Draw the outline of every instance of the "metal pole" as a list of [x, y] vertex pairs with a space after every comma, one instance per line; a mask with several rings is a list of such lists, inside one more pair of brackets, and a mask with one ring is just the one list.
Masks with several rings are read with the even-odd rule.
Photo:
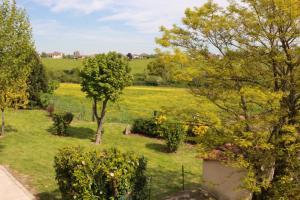
[[150, 176], [149, 179], [149, 200], [151, 200], [151, 186], [152, 180], [152, 176]]
[[184, 165], [182, 165], [182, 186], [183, 192], [185, 189], [185, 178], [184, 169]]

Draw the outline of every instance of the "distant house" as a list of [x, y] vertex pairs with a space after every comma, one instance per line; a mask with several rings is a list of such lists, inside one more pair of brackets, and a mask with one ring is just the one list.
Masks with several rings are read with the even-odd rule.
[[48, 56], [54, 59], [60, 59], [64, 57], [64, 54], [60, 52], [52, 52], [54, 53], [49, 53]]
[[139, 54], [134, 54], [132, 55], [133, 59], [140, 59], [141, 58]]

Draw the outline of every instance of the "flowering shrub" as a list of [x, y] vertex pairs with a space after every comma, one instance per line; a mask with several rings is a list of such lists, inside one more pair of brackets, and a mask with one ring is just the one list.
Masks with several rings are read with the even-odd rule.
[[108, 199], [113, 200], [130, 198], [134, 200], [142, 200], [146, 199], [146, 177], [145, 173], [146, 167], [146, 160], [142, 157], [137, 156], [133, 153], [122, 153], [115, 149], [103, 151], [86, 151], [79, 147], [73, 147], [61, 149], [55, 158], [55, 165], [56, 177], [63, 199], [67, 200], [72, 199], [106, 200]]

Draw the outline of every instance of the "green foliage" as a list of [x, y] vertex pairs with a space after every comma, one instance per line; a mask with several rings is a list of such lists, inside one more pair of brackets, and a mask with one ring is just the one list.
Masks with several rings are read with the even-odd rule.
[[[209, 144], [208, 140], [215, 141], [209, 148], [215, 148], [219, 145], [229, 144], [237, 149], [234, 153], [230, 148], [227, 152], [229, 163], [247, 169], [248, 175], [243, 186], [253, 192], [253, 199], [297, 199], [299, 195], [300, 174], [299, 170], [300, 162], [299, 158], [300, 150], [299, 120], [300, 102], [300, 81], [299, 77], [300, 65], [299, 55], [300, 51], [298, 40], [300, 30], [297, 25], [300, 18], [300, 13], [297, 0], [288, 2], [282, 1], [246, 0], [241, 3], [229, 2], [230, 6], [223, 8], [211, 1], [201, 6], [186, 10], [182, 26], [174, 25], [171, 29], [161, 28], [163, 35], [156, 41], [163, 46], [172, 49], [174, 57], [180, 48], [188, 61], [198, 65], [197, 73], [190, 76], [192, 91], [196, 96], [204, 96], [212, 103], [218, 107], [218, 111], [209, 112], [208, 116], [217, 116], [212, 118], [208, 118], [206, 113], [199, 110], [198, 120], [204, 125], [209, 127], [210, 131], [202, 135], [203, 145]], [[169, 56], [162, 59], [169, 64]], [[218, 55], [214, 55], [213, 48], [218, 51]], [[182, 71], [189, 68], [183, 65]], [[173, 69], [167, 69], [168, 73], [173, 72]], [[161, 71], [162, 66], [157, 69]], [[175, 61], [175, 57], [170, 59]], [[289, 188], [298, 188], [293, 190]]]
[[52, 104], [53, 99], [53, 95], [48, 93], [44, 93], [40, 94], [40, 103], [42, 108], [47, 108], [48, 105]]
[[152, 86], [158, 86], [163, 84], [163, 80], [160, 76], [156, 76], [150, 75], [151, 76], [146, 76], [144, 82], [145, 80], [145, 85]]
[[49, 70], [48, 75], [51, 80], [55, 80], [64, 83], [80, 83], [80, 78], [79, 73], [80, 75], [80, 69], [78, 68], [73, 68], [71, 69], [60, 70], [54, 71], [50, 71]]
[[177, 123], [169, 123], [166, 126], [165, 130], [164, 128], [164, 137], [166, 141], [168, 151], [171, 152], [176, 152], [180, 146], [183, 142], [185, 138], [186, 134], [186, 132], [181, 124]]
[[[81, 78], [81, 88], [83, 92], [85, 92], [88, 98], [92, 98], [93, 102], [93, 114], [96, 118], [98, 127], [96, 137], [95, 143], [97, 144], [101, 143], [102, 128], [103, 126], [106, 110], [108, 102], [114, 102], [118, 99], [125, 87], [130, 85], [132, 80], [130, 73], [130, 69], [128, 63], [128, 59], [121, 54], [114, 52], [110, 52], [106, 54], [100, 54], [89, 58], [84, 61], [84, 67], [80, 74]], [[100, 100], [102, 103], [102, 110], [100, 116], [98, 113], [98, 103]]]
[[98, 101], [103, 101], [101, 100], [107, 99], [110, 101], [116, 101], [121, 93], [123, 89], [131, 84], [132, 78], [130, 74], [130, 70], [127, 58], [115, 52], [111, 52], [107, 54], [100, 54], [93, 57], [89, 58], [84, 61], [84, 67], [80, 74], [82, 80], [81, 84], [82, 88], [82, 91], [86, 93], [88, 97], [94, 98]]
[[53, 121], [53, 125], [56, 131], [57, 135], [58, 135], [62, 136], [67, 135], [67, 130], [72, 121], [74, 116], [73, 114], [69, 112], [64, 112], [66, 113], [54, 113], [52, 117]]
[[138, 119], [134, 120], [132, 127], [132, 132], [137, 134], [141, 134], [149, 137], [160, 138], [162, 138], [163, 137], [162, 126], [161, 124], [157, 124], [155, 118], [151, 118], [149, 119]]
[[59, 88], [60, 83], [59, 82], [55, 80], [51, 80], [48, 84], [48, 89], [47, 93], [52, 94], [53, 94], [55, 90]]
[[24, 10], [17, 8], [15, 1], [4, 0], [0, 2], [0, 52], [1, 56], [0, 63], [0, 109], [3, 110], [9, 107], [23, 107], [28, 103], [27, 82], [30, 71], [31, 61], [30, 57], [34, 52], [30, 24]]
[[29, 99], [31, 107], [32, 106], [42, 106], [41, 98], [41, 94], [44, 93], [48, 92], [48, 77], [47, 79], [45, 68], [40, 59], [37, 53], [32, 54], [32, 59], [31, 72], [27, 81], [28, 87]]
[[118, 150], [114, 149], [102, 151], [103, 152], [95, 151], [86, 151], [82, 148], [78, 147], [74, 148], [67, 148], [61, 149], [55, 158], [55, 166], [56, 176], [63, 199], [88, 199], [90, 200], [95, 199], [108, 200], [106, 199], [116, 200], [122, 198], [127, 198], [130, 196], [137, 200], [142, 200], [146, 198], [145, 194], [146, 184], [146, 177], [145, 173], [146, 167], [146, 160], [142, 157], [137, 156], [131, 152], [127, 153], [122, 153]]

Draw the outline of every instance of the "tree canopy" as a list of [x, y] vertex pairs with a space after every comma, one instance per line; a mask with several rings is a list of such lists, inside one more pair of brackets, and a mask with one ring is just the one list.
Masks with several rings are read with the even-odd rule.
[[174, 50], [179, 49], [186, 54], [190, 62], [198, 66], [198, 75], [193, 77], [192, 91], [197, 95], [206, 96], [218, 109], [216, 119], [208, 118], [206, 112], [200, 110], [197, 116], [199, 123], [210, 127], [210, 131], [203, 135], [203, 145], [207, 148], [214, 148], [224, 145], [234, 147], [235, 151], [231, 148], [225, 152], [232, 164], [247, 169], [248, 173], [243, 186], [253, 192], [253, 199], [298, 199], [300, 194], [300, 159], [299, 113], [300, 105], [300, 56], [299, 40], [300, 36], [300, 18], [299, 1], [295, 0], [288, 1], [280, 0], [246, 0], [241, 3], [230, 2], [228, 7], [224, 8], [210, 1], [200, 7], [186, 9], [182, 26], [174, 25], [171, 29], [161, 28], [163, 35], [156, 40], [160, 45]]
[[[3, 111], [10, 106], [15, 108], [25, 106], [28, 100], [27, 87], [27, 79], [30, 72], [30, 65], [31, 67], [30, 57], [34, 52], [34, 47], [33, 43], [30, 24], [26, 15], [25, 11], [17, 7], [15, 1], [4, 0], [0, 2], [0, 108], [2, 112], [2, 121], [4, 117]], [[2, 128], [2, 135], [4, 130], [4, 121], [3, 121]]]
[[[96, 139], [97, 144], [101, 142], [102, 127], [104, 120], [106, 109], [107, 104], [109, 101], [114, 102], [118, 99], [122, 92], [125, 87], [131, 84], [132, 78], [130, 74], [130, 69], [128, 63], [128, 59], [124, 56], [118, 53], [114, 52], [108, 52], [110, 53], [96, 55], [95, 57], [87, 58], [84, 62], [84, 67], [80, 74], [82, 80], [81, 83], [82, 91], [86, 93], [87, 97], [92, 98], [94, 103], [93, 112], [97, 120], [98, 127]], [[100, 116], [98, 113], [97, 104], [100, 100], [102, 103], [102, 110]]]

